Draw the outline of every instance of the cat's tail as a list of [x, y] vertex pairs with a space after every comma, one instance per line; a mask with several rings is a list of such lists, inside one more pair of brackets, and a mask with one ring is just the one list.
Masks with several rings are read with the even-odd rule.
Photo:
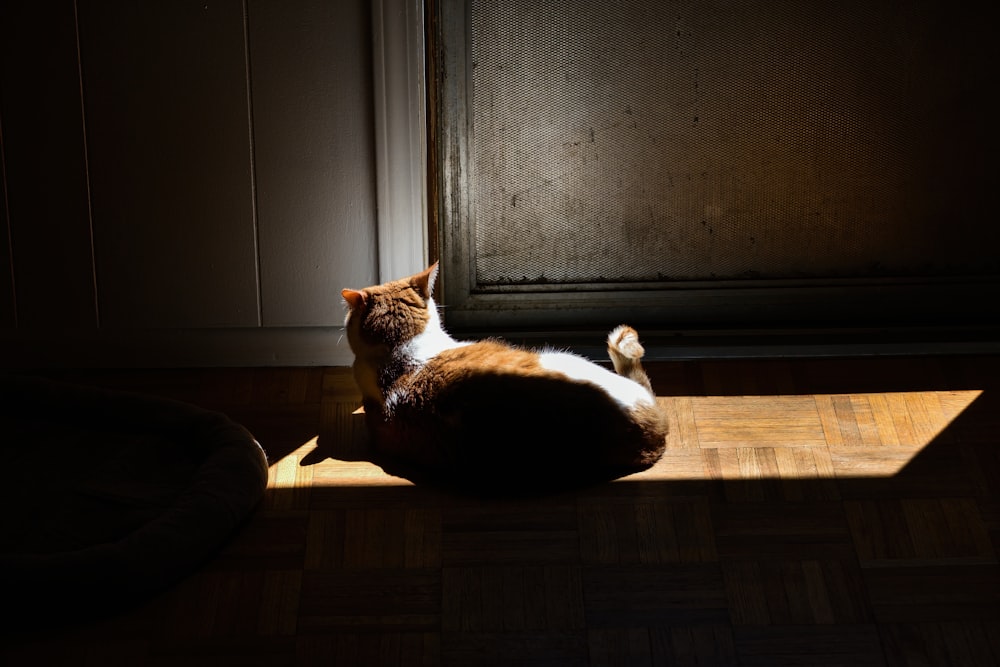
[[651, 395], [655, 395], [649, 378], [641, 364], [641, 360], [645, 351], [640, 343], [637, 331], [628, 325], [620, 325], [609, 333], [607, 341], [608, 352], [615, 370], [618, 374], [633, 380], [647, 389]]

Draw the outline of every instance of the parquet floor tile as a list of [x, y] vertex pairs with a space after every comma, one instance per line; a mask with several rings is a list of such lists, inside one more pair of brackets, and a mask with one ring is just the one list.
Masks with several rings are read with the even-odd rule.
[[123, 614], [6, 637], [0, 653], [4, 665], [537, 665], [930, 666], [988, 667], [1000, 663], [1000, 358], [954, 357], [691, 361], [650, 364], [649, 372], [673, 423], [664, 458], [650, 469], [604, 485], [531, 497], [479, 498], [459, 495], [389, 474], [368, 459], [358, 394], [347, 369], [239, 369], [62, 373], [64, 379], [165, 395], [227, 412], [254, 432], [271, 457], [268, 494], [256, 513], [221, 553], [177, 586]]

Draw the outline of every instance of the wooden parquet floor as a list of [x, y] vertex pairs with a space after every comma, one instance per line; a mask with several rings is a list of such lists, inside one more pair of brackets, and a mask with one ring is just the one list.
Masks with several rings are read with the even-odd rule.
[[389, 475], [366, 460], [356, 392], [346, 368], [58, 373], [64, 379], [166, 395], [224, 411], [254, 432], [271, 459], [270, 485], [262, 507], [223, 552], [180, 584], [124, 615], [5, 638], [0, 660], [4, 665], [540, 665], [712, 665], [983, 666], [1000, 665], [1000, 357], [949, 357], [675, 362], [650, 365], [654, 385], [674, 418], [667, 454], [654, 468], [621, 480], [569, 493], [506, 500], [465, 498]]

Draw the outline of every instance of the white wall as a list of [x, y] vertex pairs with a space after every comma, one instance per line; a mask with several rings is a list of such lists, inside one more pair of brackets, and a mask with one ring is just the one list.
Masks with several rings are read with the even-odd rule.
[[[414, 128], [393, 129], [384, 118], [399, 90], [422, 90], [422, 81], [387, 81], [380, 52], [378, 76], [373, 69], [373, 10], [366, 0], [166, 2], [28, 0], [3, 4], [0, 10], [0, 113], [3, 165], [0, 217], [0, 366], [169, 366], [346, 364], [351, 358], [340, 333], [344, 315], [339, 293], [344, 286], [362, 287], [379, 281], [378, 210], [410, 207], [402, 222], [409, 232], [407, 270], [426, 255], [419, 231], [420, 191], [404, 188], [402, 204], [393, 181], [376, 186], [395, 145], [410, 146]], [[376, 1], [376, 36], [385, 32], [381, 17], [420, 7], [420, 2]], [[419, 20], [406, 30], [419, 38]], [[403, 162], [420, 158], [404, 150]]]

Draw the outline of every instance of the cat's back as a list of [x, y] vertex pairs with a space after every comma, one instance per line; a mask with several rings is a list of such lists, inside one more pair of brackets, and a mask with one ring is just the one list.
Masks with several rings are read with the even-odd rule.
[[492, 404], [497, 407], [514, 399], [506, 393], [519, 389], [522, 397], [534, 387], [546, 383], [547, 373], [540, 363], [538, 353], [494, 340], [485, 340], [464, 343], [444, 349], [417, 366], [397, 381], [390, 393], [387, 407], [395, 412], [408, 406], [437, 411], [446, 409], [444, 402], [461, 396], [466, 404], [477, 401]]
[[652, 403], [653, 399], [641, 386], [581, 357], [565, 352], [524, 349], [497, 340], [485, 340], [459, 345], [442, 351], [400, 381], [390, 396], [396, 410], [428, 410], [438, 415], [463, 413], [463, 421], [480, 418], [493, 422], [519, 419], [544, 419], [561, 423], [570, 418], [577, 422], [592, 420], [613, 421], [616, 416], [625, 416], [635, 406], [643, 402]]
[[540, 362], [540, 356], [537, 351], [520, 348], [498, 340], [488, 339], [483, 341], [469, 342], [446, 349], [427, 361], [425, 370], [428, 375], [438, 378], [443, 382], [454, 382], [474, 376], [490, 376], [537, 377], [545, 375], [545, 371]]
[[[547, 353], [513, 347], [497, 341], [480, 341], [448, 349], [429, 359], [423, 367], [401, 379], [390, 393], [386, 413], [376, 424], [382, 450], [439, 471], [478, 470], [494, 481], [509, 475], [521, 480], [548, 480], [550, 474], [565, 479], [587, 473], [647, 465], [656, 460], [665, 443], [654, 400], [635, 409], [624, 406], [597, 383], [585, 378], [575, 378], [554, 367]], [[612, 375], [609, 371], [578, 357], [559, 357], [562, 366], [573, 365], [575, 359]], [[613, 376], [619, 380], [644, 389], [624, 378]]]

